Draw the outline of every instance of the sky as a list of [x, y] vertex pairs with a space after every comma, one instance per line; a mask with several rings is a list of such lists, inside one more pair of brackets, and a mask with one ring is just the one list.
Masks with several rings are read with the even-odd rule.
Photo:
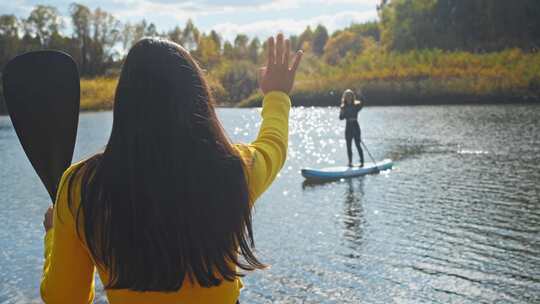
[[[297, 34], [304, 30], [310, 24], [313, 28], [318, 24], [323, 24], [332, 32], [337, 29], [343, 28], [351, 24], [373, 20], [377, 19], [376, 5], [379, 0], [204, 0], [200, 1], [166, 0], [80, 0], [76, 1], [93, 9], [99, 7], [112, 14], [123, 22], [136, 22], [144, 19], [157, 25], [159, 31], [171, 29], [176, 25], [183, 27], [186, 21], [191, 18], [197, 27], [206, 32], [214, 29], [226, 39], [231, 40], [239, 33], [265, 38], [279, 30], [287, 34]], [[0, 5], [0, 14], [14, 14], [20, 17], [27, 17], [34, 6], [39, 4], [56, 6], [63, 15], [68, 15], [68, 6], [75, 0], [1, 0]], [[70, 28], [69, 19], [65, 19], [66, 31]]]

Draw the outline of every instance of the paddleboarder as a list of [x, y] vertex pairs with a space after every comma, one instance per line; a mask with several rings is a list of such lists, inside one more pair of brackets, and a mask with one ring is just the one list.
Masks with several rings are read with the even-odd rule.
[[348, 164], [351, 168], [352, 164], [352, 142], [354, 138], [355, 145], [358, 151], [360, 160], [360, 167], [364, 167], [364, 157], [361, 145], [361, 133], [360, 126], [358, 122], [358, 114], [361, 110], [363, 106], [362, 100], [357, 100], [355, 92], [347, 88], [342, 95], [339, 118], [341, 120], [346, 120], [345, 135], [347, 148]]
[[94, 273], [97, 269], [110, 303], [167, 303], [234, 304], [243, 285], [240, 278], [245, 272], [267, 267], [255, 255], [251, 211], [256, 199], [268, 188], [285, 162], [288, 143], [288, 120], [291, 103], [288, 95], [292, 88], [302, 52], [290, 59], [290, 42], [281, 34], [268, 40], [268, 65], [260, 71], [260, 88], [264, 95], [261, 126], [256, 140], [248, 145], [230, 143], [214, 109], [212, 95], [201, 69], [186, 49], [172, 42], [155, 38], [146, 38], [135, 44], [125, 59], [115, 96], [112, 131], [105, 150], [67, 169], [60, 182], [55, 206], [45, 214], [45, 261], [41, 285], [41, 296], [45, 303], [92, 303], [94, 296]]

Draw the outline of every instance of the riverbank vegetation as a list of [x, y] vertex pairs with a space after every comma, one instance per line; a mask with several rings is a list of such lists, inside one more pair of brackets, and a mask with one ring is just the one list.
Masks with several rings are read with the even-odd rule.
[[[529, 53], [516, 48], [485, 54], [476, 54], [468, 52], [451, 52], [438, 50], [409, 51], [404, 53], [394, 52], [380, 52], [379, 47], [373, 46], [335, 66], [324, 64], [315, 72], [304, 72], [298, 76], [298, 83], [293, 95], [293, 100], [298, 104], [309, 106], [318, 106], [337, 105], [342, 91], [348, 88], [361, 89], [368, 105], [444, 104], [509, 102], [524, 101], [538, 101], [540, 90], [540, 52]], [[262, 100], [261, 94], [255, 94], [237, 104], [242, 107], [259, 106]]]
[[[298, 78], [298, 84], [292, 95], [296, 105], [336, 105], [344, 88], [360, 89], [370, 105], [396, 104], [425, 104], [523, 101], [538, 100], [540, 93], [540, 1], [524, 0], [515, 2], [483, 0], [394, 0], [381, 2], [377, 8], [379, 15], [378, 21], [356, 24], [330, 34], [324, 25], [308, 27], [301, 34], [290, 37], [294, 49], [302, 48], [306, 53]], [[225, 41], [216, 31], [202, 32], [190, 21], [167, 31], [159, 31], [155, 25], [144, 20], [137, 23], [121, 23], [112, 15], [98, 8], [94, 10], [79, 4], [71, 4], [69, 18], [73, 31], [69, 36], [63, 33], [63, 19], [56, 8], [49, 6], [36, 6], [27, 18], [18, 18], [12, 15], [0, 15], [0, 67], [17, 54], [31, 50], [49, 48], [64, 50], [73, 56], [78, 65], [81, 76], [81, 109], [86, 110], [111, 109], [117, 76], [123, 57], [131, 45], [144, 36], [161, 36], [181, 44], [192, 52], [206, 72], [217, 102], [228, 106], [257, 106], [262, 98], [257, 92], [256, 70], [264, 61], [265, 44], [257, 38], [240, 34], [232, 41]], [[0, 113], [5, 110], [0, 99]]]

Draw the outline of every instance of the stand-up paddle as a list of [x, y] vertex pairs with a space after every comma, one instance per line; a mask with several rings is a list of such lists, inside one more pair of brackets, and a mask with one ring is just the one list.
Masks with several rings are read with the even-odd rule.
[[7, 108], [18, 137], [27, 156], [46, 188], [54, 203], [59, 181], [63, 173], [71, 163], [75, 144], [79, 113], [80, 93], [80, 84], [77, 66], [70, 56], [62, 52], [46, 50], [26, 53], [16, 57], [7, 64], [3, 72], [3, 87]]
[[307, 168], [301, 169], [302, 176], [309, 182], [322, 182], [336, 180], [344, 178], [349, 178], [356, 177], [368, 174], [378, 173], [381, 171], [392, 169], [393, 163], [391, 159], [385, 159], [379, 162], [375, 161], [375, 160], [363, 142], [361, 142], [372, 161], [364, 164], [364, 166], [341, 166], [322, 168], [321, 169]]

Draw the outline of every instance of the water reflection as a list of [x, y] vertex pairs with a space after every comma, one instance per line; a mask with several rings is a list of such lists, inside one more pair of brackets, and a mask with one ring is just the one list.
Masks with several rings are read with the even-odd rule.
[[343, 209], [344, 239], [349, 243], [348, 247], [354, 250], [361, 246], [366, 224], [362, 199], [364, 195], [364, 177], [359, 177], [361, 178], [350, 179], [346, 181], [347, 186], [344, 195], [344, 211]]

